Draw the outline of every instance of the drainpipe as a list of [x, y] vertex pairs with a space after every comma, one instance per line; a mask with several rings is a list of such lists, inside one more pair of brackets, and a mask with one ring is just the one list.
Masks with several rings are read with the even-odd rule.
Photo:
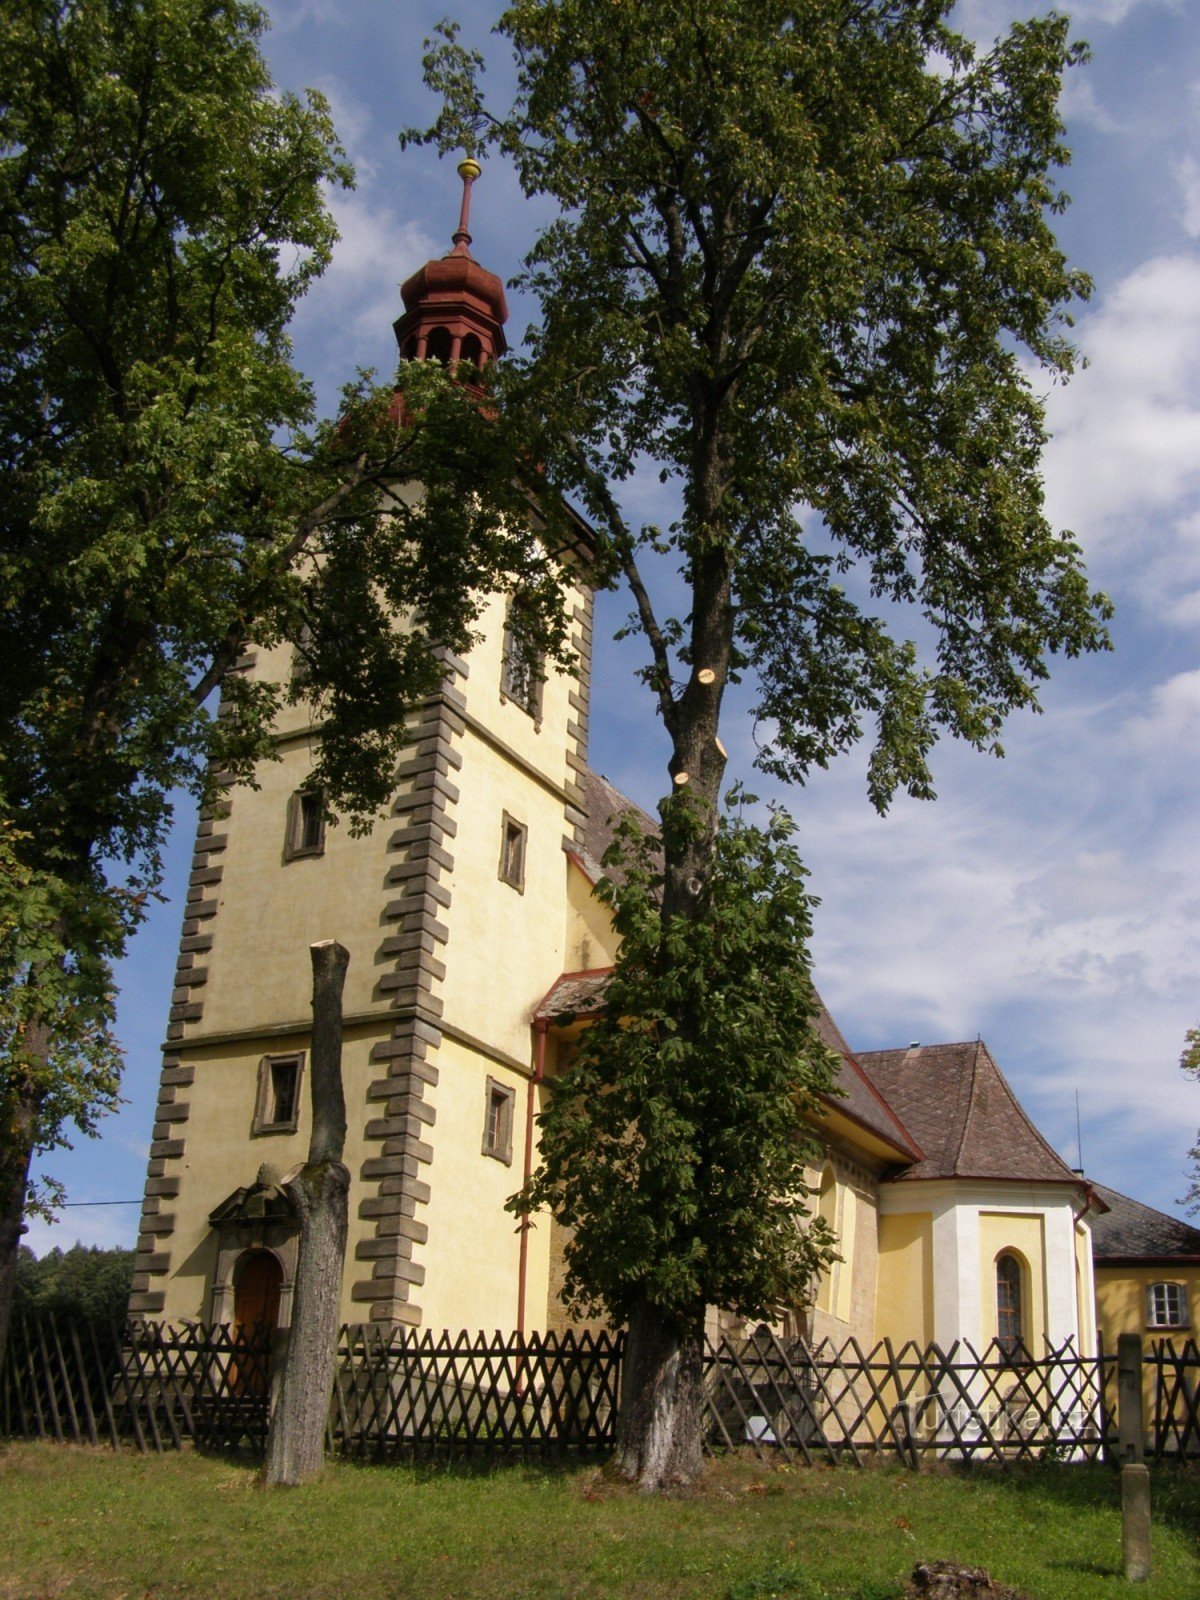
[[[533, 1146], [533, 1130], [537, 1087], [543, 1082], [548, 1020], [540, 1017], [534, 1023], [537, 1039], [534, 1074], [528, 1079], [523, 1168], [523, 1187], [528, 1185], [532, 1172]], [[524, 1339], [528, 1245], [528, 1234], [531, 1226], [529, 1213], [521, 1214], [518, 1275], [517, 1331], [519, 1338]]]

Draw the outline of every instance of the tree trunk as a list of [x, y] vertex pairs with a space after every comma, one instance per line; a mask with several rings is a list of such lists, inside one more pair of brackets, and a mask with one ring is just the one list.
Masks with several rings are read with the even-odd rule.
[[[39, 1107], [39, 1098], [27, 1077], [13, 1097], [0, 1138], [0, 1362], [2, 1366], [7, 1351], [20, 1245], [27, 1228], [24, 1219]], [[33, 1022], [27, 1029], [21, 1055], [30, 1061], [44, 1062], [50, 1053], [50, 1032], [44, 1022]], [[0, 1116], [5, 1116], [6, 1107], [0, 1102]]]
[[702, 1468], [701, 1416], [704, 1307], [700, 1307], [689, 1324], [671, 1321], [654, 1305], [643, 1302], [630, 1313], [622, 1367], [621, 1402], [615, 1465], [617, 1472], [647, 1493], [693, 1482]]
[[300, 1221], [299, 1251], [290, 1330], [270, 1422], [264, 1476], [267, 1486], [295, 1486], [318, 1476], [323, 1467], [325, 1435], [335, 1365], [342, 1277], [348, 1230], [349, 1173], [342, 1161], [346, 1130], [345, 1104], [341, 1078], [342, 993], [349, 956], [344, 947], [332, 940], [311, 946], [313, 973], [313, 1023], [310, 1071], [312, 1130], [307, 1164], [284, 1183]]
[[31, 1092], [17, 1093], [0, 1150], [0, 1367], [7, 1350], [20, 1245], [26, 1230], [24, 1219], [30, 1167], [32, 1159], [37, 1103]]

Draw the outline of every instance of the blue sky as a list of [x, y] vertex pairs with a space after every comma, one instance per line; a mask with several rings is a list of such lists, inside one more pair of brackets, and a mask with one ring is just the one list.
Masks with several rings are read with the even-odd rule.
[[[1073, 1165], [1077, 1090], [1088, 1173], [1165, 1210], [1176, 1210], [1200, 1113], [1200, 1091], [1176, 1066], [1185, 1030], [1200, 1017], [1200, 226], [1200, 8], [1191, 0], [1084, 0], [1069, 9], [1094, 58], [1069, 81], [1065, 104], [1074, 163], [1065, 180], [1074, 202], [1058, 229], [1070, 256], [1096, 280], [1075, 332], [1089, 366], [1048, 401], [1054, 437], [1044, 462], [1050, 515], [1080, 537], [1092, 577], [1117, 603], [1112, 655], [1057, 666], [1041, 715], [1013, 720], [1001, 762], [946, 743], [936, 755], [937, 803], [900, 802], [881, 820], [865, 798], [865, 754], [850, 756], [802, 790], [780, 793], [750, 772], [750, 721], [735, 708], [724, 731], [735, 774], [792, 810], [819, 904], [815, 938], [816, 981], [852, 1044], [864, 1048], [984, 1037], [1040, 1128]], [[483, 46], [498, 4], [441, 0], [275, 0], [266, 48], [280, 86], [323, 90], [358, 171], [358, 189], [333, 198], [342, 238], [331, 270], [305, 301], [295, 325], [296, 354], [328, 412], [355, 366], [391, 369], [400, 281], [432, 254], [444, 253], [458, 210], [453, 164], [398, 147], [396, 130], [433, 112], [420, 80], [421, 39], [448, 9]], [[45, 1161], [76, 1202], [135, 1200], [140, 1194], [194, 824], [182, 809], [161, 904], [120, 968], [120, 1032], [127, 1051], [126, 1107], [103, 1125], [103, 1136]], [[592, 763], [650, 807], [664, 787], [666, 747], [649, 699], [630, 682], [639, 646], [610, 642], [628, 606], [621, 595], [601, 600], [595, 665]], [[512, 174], [492, 162], [477, 189], [472, 222], [477, 257], [511, 277], [543, 216], [522, 200]], [[132, 1243], [137, 1207], [77, 1205], [29, 1234], [35, 1250], [72, 1242]], [[960, 0], [959, 25], [981, 39], [1031, 10], [1010, 0]], [[513, 295], [510, 340], [518, 342], [533, 310]], [[500, 99], [509, 73], [498, 50], [487, 81]], [[655, 489], [634, 488], [627, 509], [649, 516]]]

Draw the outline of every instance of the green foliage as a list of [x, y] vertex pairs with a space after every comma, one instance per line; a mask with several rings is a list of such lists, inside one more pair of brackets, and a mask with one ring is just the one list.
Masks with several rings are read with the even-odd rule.
[[[7, 1154], [32, 1137], [33, 1147], [44, 1150], [68, 1143], [66, 1129], [71, 1124], [90, 1134], [99, 1116], [116, 1105], [120, 1060], [112, 1033], [113, 999], [105, 954], [119, 941], [111, 900], [78, 893], [73, 886], [53, 874], [35, 871], [20, 858], [27, 837], [0, 810], [0, 968], [5, 980], [0, 985], [0, 1148]], [[53, 1186], [31, 1194], [32, 1207], [44, 1212], [56, 1193]], [[33, 1104], [32, 1128], [21, 1126], [23, 1102]]]
[[[567, 654], [555, 559], [535, 538], [512, 462], [537, 459], [497, 415], [481, 427], [479, 401], [442, 370], [406, 368], [403, 401], [365, 375], [347, 389], [339, 421], [311, 428], [311, 390], [293, 366], [286, 328], [299, 297], [327, 264], [336, 234], [322, 191], [352, 181], [322, 98], [276, 92], [258, 48], [264, 12], [239, 0], [20, 0], [0, 16], [0, 650], [0, 817], [21, 821], [6, 837], [0, 912], [0, 1105], [37, 1118], [36, 1145], [55, 1143], [67, 1117], [86, 1130], [116, 1092], [109, 972], [156, 886], [176, 787], [205, 799], [273, 753], [272, 719], [294, 689], [235, 671], [246, 644], [306, 640], [309, 697], [326, 730], [315, 780], [360, 825], [388, 799], [407, 708], [441, 682], [440, 648], [467, 649], [484, 595], [510, 588], [551, 661]], [[25, 1131], [0, 1148], [0, 1169], [29, 1141]], [[388, 491], [412, 481], [431, 485], [425, 494]]]
[[812, 913], [787, 816], [777, 812], [765, 828], [723, 818], [702, 918], [660, 918], [661, 871], [654, 842], [628, 817], [604, 863], [614, 874], [599, 885], [622, 941], [603, 1017], [583, 1033], [576, 1058], [560, 1073], [539, 1123], [541, 1166], [527, 1191], [508, 1203], [515, 1212], [548, 1207], [574, 1233], [566, 1246], [568, 1306], [580, 1311], [603, 1310], [619, 1324], [635, 1303], [648, 1301], [670, 1317], [689, 1318], [697, 1305], [716, 1304], [752, 1317], [773, 1317], [806, 1299], [813, 1275], [830, 1257], [833, 1239], [821, 1219], [806, 1221], [804, 1167], [814, 1157], [803, 1119], [831, 1083], [835, 1062], [812, 1030], [816, 1007], [806, 956]]
[[[514, 107], [498, 120], [483, 107], [475, 59], [449, 29], [427, 58], [427, 75], [446, 103], [431, 136], [444, 146], [496, 141], [513, 156], [525, 191], [559, 204], [528, 260], [527, 280], [543, 311], [526, 370], [529, 405], [566, 421], [548, 469], [584, 497], [632, 582], [653, 658], [646, 669], [677, 747], [695, 710], [688, 668], [715, 667], [717, 701], [728, 676], [753, 669], [764, 769], [796, 781], [874, 728], [869, 791], [881, 808], [898, 788], [931, 796], [930, 750], [941, 729], [997, 754], [1003, 717], [1036, 702], [1048, 655], [1103, 648], [1108, 601], [1088, 591], [1074, 540], [1047, 525], [1038, 465], [1046, 430], [1038, 386], [1070, 374], [1069, 308], [1089, 282], [1066, 264], [1048, 220], [1066, 203], [1055, 173], [1068, 162], [1057, 105], [1063, 71], [1085, 57], [1061, 15], [1020, 24], [983, 54], [945, 25], [952, 0], [719, 0], [702, 8], [663, 6], [656, 0], [515, 0], [499, 23], [520, 65]], [[615, 489], [645, 461], [679, 487], [679, 514], [666, 531], [624, 524]], [[632, 567], [667, 549], [689, 582], [690, 616], [655, 622]]]
[[122, 1324], [125, 1320], [133, 1272], [134, 1253], [133, 1249], [86, 1247], [78, 1243], [64, 1251], [56, 1246], [39, 1258], [23, 1246], [17, 1266], [13, 1312], [42, 1315], [97, 1324]]
[[[1180, 1059], [1180, 1066], [1183, 1071], [1194, 1078], [1200, 1080], [1200, 1025], [1188, 1030], [1185, 1039], [1185, 1046]], [[1187, 1205], [1193, 1212], [1200, 1211], [1200, 1135], [1197, 1142], [1187, 1154], [1191, 1164], [1188, 1189], [1181, 1203]]]

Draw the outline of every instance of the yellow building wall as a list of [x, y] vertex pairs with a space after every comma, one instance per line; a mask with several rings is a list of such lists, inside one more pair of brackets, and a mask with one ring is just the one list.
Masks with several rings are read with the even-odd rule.
[[347, 1015], [386, 1008], [386, 998], [375, 990], [380, 975], [390, 964], [380, 955], [382, 906], [397, 893], [387, 885], [387, 839], [396, 826], [395, 819], [382, 820], [368, 837], [352, 838], [346, 825], [327, 827], [323, 854], [285, 859], [285, 841], [290, 797], [306, 784], [314, 762], [309, 741], [283, 745], [279, 761], [263, 762], [257, 770], [258, 789], [234, 789], [227, 847], [220, 858], [224, 876], [215, 891], [219, 909], [212, 923], [214, 946], [209, 958], [201, 1036], [304, 1021], [311, 1015], [311, 942], [337, 938], [351, 953], [342, 1005]]
[[[831, 1150], [829, 1159], [820, 1172], [810, 1174], [809, 1180], [815, 1192], [808, 1203], [830, 1223], [838, 1237], [840, 1258], [821, 1274], [810, 1313], [811, 1337], [815, 1343], [827, 1339], [840, 1346], [851, 1338], [870, 1343], [875, 1339], [875, 1310], [878, 1245], [878, 1197], [876, 1179], [847, 1152], [838, 1147]], [[831, 1173], [833, 1182], [823, 1195], [819, 1192]]]
[[[529, 1080], [447, 1037], [437, 1053], [440, 1080], [436, 1095], [435, 1157], [428, 1173], [432, 1194], [422, 1218], [428, 1223], [427, 1276], [419, 1292], [424, 1327], [436, 1330], [480, 1329], [508, 1334], [517, 1326], [518, 1278], [520, 1248], [519, 1218], [504, 1211], [504, 1203], [521, 1186]], [[512, 1160], [509, 1166], [482, 1151], [488, 1077], [514, 1090]], [[548, 1226], [532, 1227], [528, 1237], [526, 1329], [544, 1328], [550, 1245]], [[540, 1090], [535, 1098], [535, 1116], [540, 1106]]]
[[573, 867], [568, 873], [564, 970], [575, 971], [600, 969], [614, 965], [620, 940], [613, 927], [609, 910], [594, 895], [590, 881], [580, 869]]
[[1022, 1321], [1025, 1344], [1036, 1356], [1044, 1350], [1046, 1323], [1046, 1304], [1044, 1218], [1039, 1214], [980, 1211], [979, 1218], [980, 1325], [983, 1346], [990, 1344], [998, 1335], [996, 1288], [996, 1260], [1003, 1252], [1013, 1252], [1022, 1260]]
[[[564, 818], [562, 798], [532, 781], [468, 728], [460, 744], [463, 764], [456, 780], [462, 795], [455, 809], [454, 869], [444, 880], [453, 900], [445, 918], [450, 934], [445, 950], [446, 976], [438, 991], [445, 1007], [443, 1019], [525, 1064], [531, 1060], [531, 1017], [535, 1006], [563, 970], [565, 885], [569, 867], [563, 850]], [[504, 814], [528, 828], [522, 893], [498, 876]]]
[[[1200, 1324], [1200, 1263], [1174, 1263], [1145, 1266], [1107, 1266], [1097, 1261], [1095, 1271], [1098, 1327], [1107, 1350], [1114, 1350], [1120, 1333], [1138, 1333], [1145, 1339], [1168, 1337], [1196, 1337], [1195, 1331]], [[1161, 1282], [1179, 1283], [1185, 1287], [1189, 1309], [1189, 1328], [1181, 1330], [1150, 1329], [1146, 1321], [1146, 1296], [1149, 1285]]]
[[1080, 1340], [1079, 1348], [1082, 1353], [1093, 1353], [1096, 1347], [1096, 1310], [1092, 1295], [1087, 1292], [1092, 1247], [1090, 1231], [1080, 1223], [1075, 1226], [1075, 1260], [1077, 1312]]
[[876, 1339], [890, 1338], [897, 1347], [910, 1340], [923, 1347], [933, 1340], [932, 1212], [884, 1215], [879, 1218], [876, 1311]]
[[[261, 1055], [309, 1049], [307, 1033], [219, 1046], [193, 1046], [184, 1057], [195, 1069], [180, 1196], [171, 1208], [176, 1218], [172, 1244], [172, 1274], [165, 1281], [166, 1301], [162, 1315], [167, 1320], [190, 1318], [207, 1321], [212, 1314], [210, 1292], [218, 1241], [208, 1217], [235, 1189], [253, 1184], [262, 1163], [270, 1164], [281, 1177], [306, 1159], [310, 1134], [309, 1062], [306, 1058], [297, 1131], [251, 1136]], [[375, 1152], [362, 1135], [367, 1115], [366, 1089], [379, 1071], [369, 1060], [372, 1044], [389, 1036], [386, 1026], [348, 1028], [343, 1043], [343, 1077], [348, 1123], [344, 1161], [354, 1177], [365, 1156]], [[352, 1202], [341, 1314], [345, 1321], [362, 1321], [365, 1312], [349, 1299], [350, 1286], [363, 1267], [354, 1261], [357, 1241], [373, 1235], [373, 1223], [360, 1219]]]

